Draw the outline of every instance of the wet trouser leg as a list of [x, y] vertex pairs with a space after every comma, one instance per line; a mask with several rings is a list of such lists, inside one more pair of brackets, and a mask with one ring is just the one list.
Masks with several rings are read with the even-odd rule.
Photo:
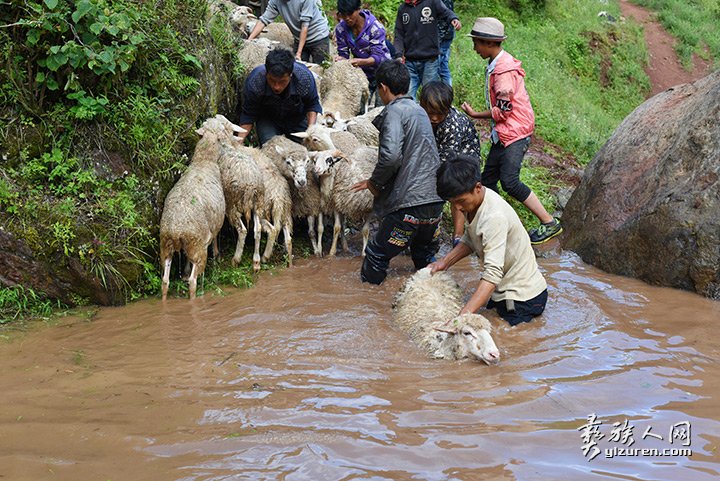
[[409, 247], [411, 251], [411, 255], [415, 266], [418, 270], [433, 261], [439, 247], [437, 233], [442, 212], [442, 203], [434, 203], [400, 210], [389, 214], [382, 219], [378, 230], [370, 241], [365, 251], [365, 257], [361, 270], [361, 279], [372, 284], [381, 284], [385, 279], [390, 260]]
[[498, 301], [498, 302], [490, 300], [487, 305], [488, 309], [496, 309], [499, 315], [512, 326], [525, 322], [530, 322], [533, 318], [542, 314], [546, 305], [548, 297], [547, 289], [535, 297], [526, 301], [514, 301], [512, 304], [512, 310], [508, 309], [508, 304], [506, 300]]

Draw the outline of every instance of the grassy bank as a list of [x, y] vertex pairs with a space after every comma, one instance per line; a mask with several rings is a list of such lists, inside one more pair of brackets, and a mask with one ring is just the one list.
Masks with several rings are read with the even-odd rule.
[[662, 24], [678, 41], [676, 48], [678, 55], [686, 68], [692, 67], [692, 53], [698, 54], [703, 59], [711, 61], [717, 68], [720, 54], [720, 2], [716, 0], [633, 0], [633, 3], [646, 7], [656, 12], [659, 20]]

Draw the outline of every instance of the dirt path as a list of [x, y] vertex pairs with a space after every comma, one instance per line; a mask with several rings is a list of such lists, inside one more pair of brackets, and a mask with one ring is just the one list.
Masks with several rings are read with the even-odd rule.
[[650, 65], [645, 69], [650, 79], [652, 90], [649, 96], [652, 96], [672, 86], [693, 81], [706, 76], [710, 73], [710, 63], [693, 54], [693, 68], [690, 72], [684, 69], [674, 49], [676, 41], [661, 25], [656, 19], [654, 12], [633, 4], [626, 0], [620, 0], [621, 11], [624, 16], [632, 18], [643, 25], [645, 40], [649, 51]]

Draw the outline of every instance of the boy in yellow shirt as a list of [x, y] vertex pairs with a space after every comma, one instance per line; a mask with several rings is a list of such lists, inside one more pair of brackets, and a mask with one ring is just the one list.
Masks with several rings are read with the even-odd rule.
[[476, 291], [458, 314], [474, 313], [483, 307], [495, 308], [500, 316], [512, 325], [528, 322], [543, 312], [547, 301], [547, 284], [538, 267], [529, 237], [513, 208], [499, 194], [482, 185], [478, 160], [468, 155], [458, 155], [441, 164], [437, 172], [437, 194], [464, 213], [467, 222], [464, 235], [461, 240], [444, 258], [429, 265], [433, 272], [447, 270], [458, 261], [475, 252], [483, 263], [482, 277]]

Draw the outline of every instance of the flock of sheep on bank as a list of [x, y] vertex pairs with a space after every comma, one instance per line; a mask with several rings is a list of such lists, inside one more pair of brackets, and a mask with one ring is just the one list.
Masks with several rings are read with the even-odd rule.
[[[175, 252], [184, 251], [187, 257], [190, 299], [195, 297], [198, 277], [202, 275], [206, 265], [208, 248], [212, 243], [214, 256], [219, 256], [217, 238], [226, 217], [239, 234], [232, 265], [240, 263], [249, 228], [252, 224], [254, 241], [253, 268], [256, 272], [270, 257], [282, 230], [289, 265], [292, 266], [292, 244], [293, 218], [307, 218], [310, 239], [315, 255], [323, 256], [324, 217], [333, 216], [333, 238], [329, 254], [335, 256], [339, 238], [344, 250], [348, 250], [342, 221], [349, 219], [362, 226], [363, 254], [368, 241], [373, 199], [369, 191], [351, 192], [350, 186], [370, 177], [377, 161], [378, 130], [371, 123], [381, 107], [359, 115], [366, 105], [368, 85], [365, 75], [347, 61], [339, 61], [324, 70], [313, 65], [325, 114], [319, 117], [319, 123], [293, 135], [303, 139], [303, 146], [282, 136], [276, 136], [259, 148], [243, 146], [236, 135], [243, 130], [221, 115], [207, 119], [197, 131], [200, 136], [189, 166], [166, 197], [160, 225], [160, 251], [162, 275], [162, 299], [167, 298], [172, 260]], [[455, 316], [461, 307], [462, 290], [446, 272], [431, 276], [426, 268], [410, 278], [396, 299], [393, 320], [434, 358], [457, 359], [472, 357], [493, 365], [500, 357], [490, 334], [490, 323], [480, 315]], [[266, 39], [245, 43], [240, 53], [250, 68], [264, 62], [264, 57], [272, 46]], [[231, 3], [236, 16], [247, 26], [248, 11]], [[263, 231], [267, 234], [266, 248], [260, 257], [260, 241]]]

